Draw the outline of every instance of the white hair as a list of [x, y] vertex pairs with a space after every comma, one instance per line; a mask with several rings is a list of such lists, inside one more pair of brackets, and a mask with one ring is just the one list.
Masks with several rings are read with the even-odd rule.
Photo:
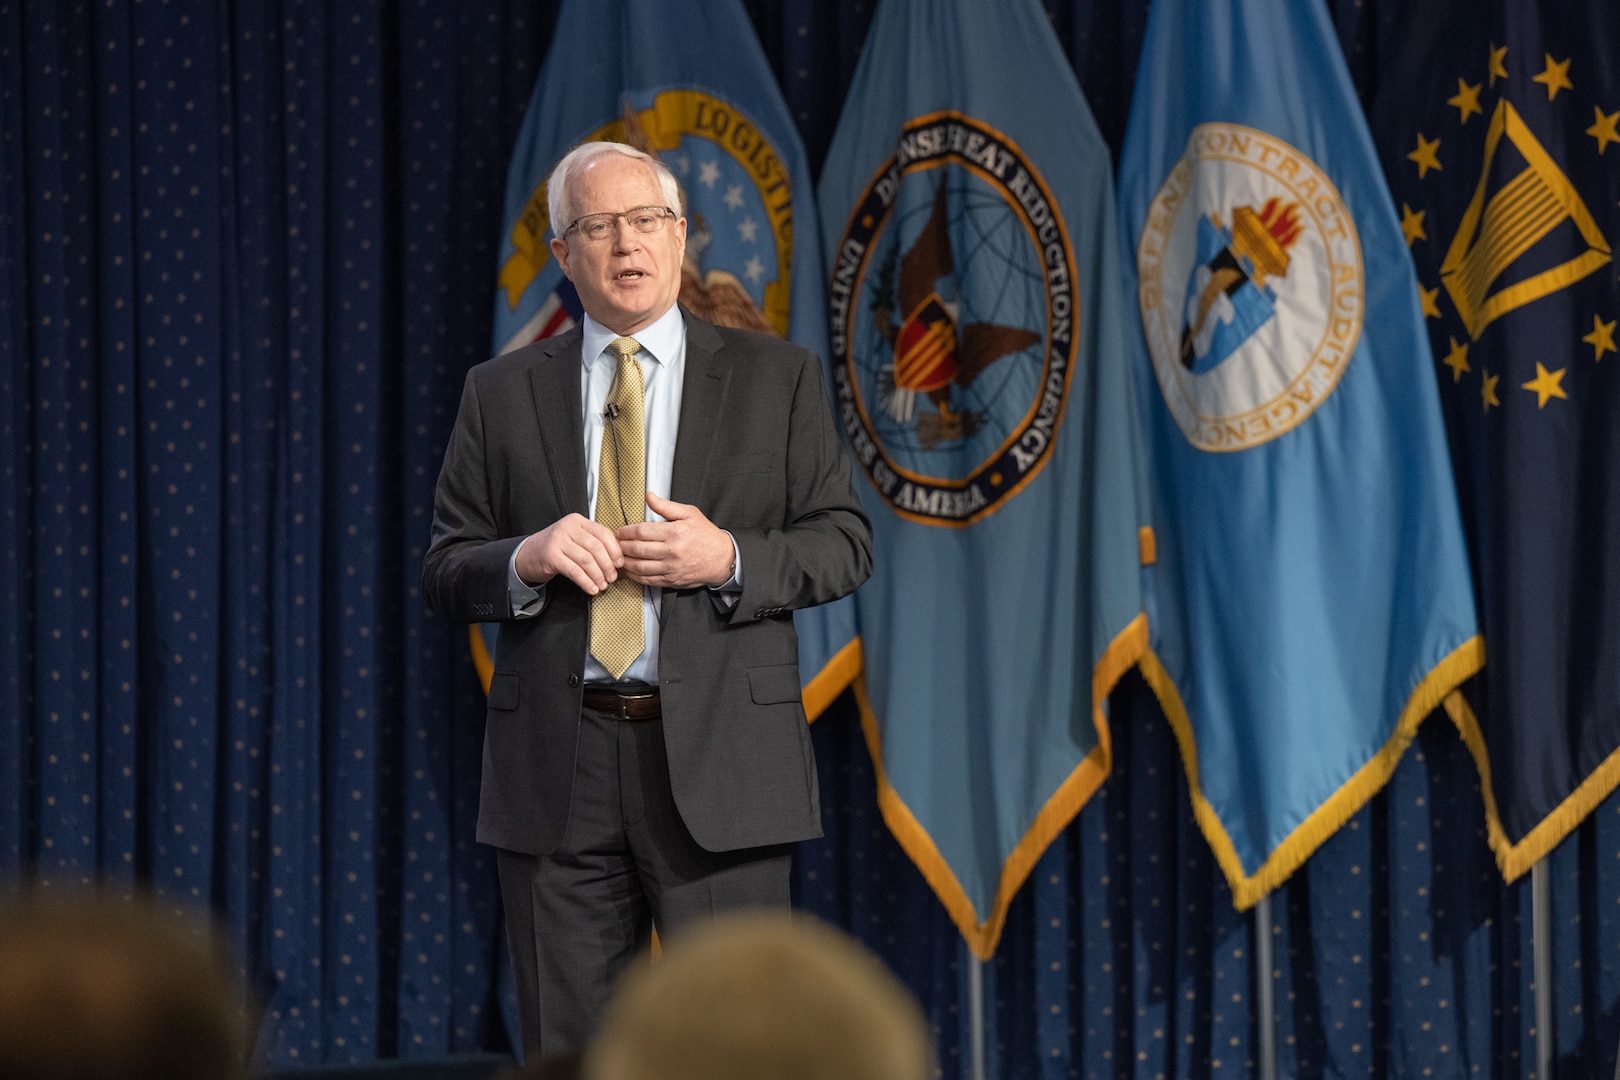
[[578, 216], [571, 197], [570, 186], [580, 170], [591, 161], [607, 154], [616, 154], [646, 163], [652, 170], [659, 184], [666, 206], [680, 216], [684, 216], [679, 185], [671, 170], [656, 158], [630, 145], [608, 141], [590, 141], [575, 147], [558, 162], [547, 180], [547, 206], [553, 235], [560, 238], [562, 233]]

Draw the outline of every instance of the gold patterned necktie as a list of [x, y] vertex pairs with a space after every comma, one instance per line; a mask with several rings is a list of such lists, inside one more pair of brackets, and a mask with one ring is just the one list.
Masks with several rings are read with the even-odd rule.
[[[641, 345], [633, 338], [615, 337], [609, 347], [618, 354], [618, 370], [609, 402], [601, 444], [594, 519], [614, 532], [627, 523], [645, 521], [646, 462], [643, 371], [636, 355]], [[645, 649], [642, 586], [621, 572], [619, 578], [591, 600], [590, 651], [617, 681]]]

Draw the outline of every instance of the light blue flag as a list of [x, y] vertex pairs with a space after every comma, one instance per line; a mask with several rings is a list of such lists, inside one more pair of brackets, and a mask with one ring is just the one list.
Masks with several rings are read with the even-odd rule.
[[1109, 154], [1038, 1], [990, 5], [974, 0], [884, 0], [876, 13], [817, 191], [829, 266], [830, 366], [838, 415], [863, 475], [856, 482], [874, 527], [874, 575], [854, 597], [865, 673], [856, 686], [885, 819], [979, 956], [993, 953], [1009, 903], [1039, 856], [1106, 776], [1110, 758], [1105, 696], [1147, 646], [1141, 610], [1134, 425]]
[[1154, 653], [1142, 663], [1177, 732], [1193, 793], [1195, 811], [1242, 908], [1274, 889], [1386, 781], [1422, 718], [1482, 663], [1468, 564], [1417, 285], [1391, 200], [1326, 11], [1318, 0], [1155, 0], [1119, 174], [1128, 277], [1142, 318], [1133, 371], [1150, 462], [1158, 561], [1145, 578]]
[[[598, 139], [627, 142], [662, 159], [681, 181], [688, 220], [687, 260], [680, 299], [702, 319], [781, 335], [826, 357], [826, 331], [822, 265], [812, 187], [801, 140], [742, 4], [736, 0], [701, 0], [675, 5], [649, 0], [569, 0], [563, 6], [509, 168], [494, 313], [494, 349], [501, 352], [565, 331], [581, 316], [577, 296], [548, 250], [551, 228], [544, 181], [558, 160], [578, 143]], [[819, 672], [853, 636], [850, 618], [835, 615], [807, 633], [806, 673]], [[473, 649], [487, 687], [496, 626], [488, 623], [475, 631]]]

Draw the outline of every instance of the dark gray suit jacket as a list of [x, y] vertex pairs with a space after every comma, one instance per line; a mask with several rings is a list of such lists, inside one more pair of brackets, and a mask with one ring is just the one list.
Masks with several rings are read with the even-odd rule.
[[[871, 573], [871, 531], [852, 488], [849, 465], [834, 428], [819, 361], [807, 350], [769, 337], [701, 322], [683, 308], [687, 337], [686, 365], [670, 497], [696, 506], [737, 540], [744, 588], [729, 610], [708, 588], [663, 591], [659, 670], [670, 781], [681, 819], [700, 846], [716, 851], [796, 841], [821, 834], [815, 765], [801, 702], [793, 611], [853, 592]], [[491, 621], [509, 614], [508, 564], [521, 540], [573, 511], [590, 517], [580, 401], [582, 333], [576, 329], [475, 366], [469, 373], [436, 490], [432, 535], [422, 577], [429, 608], [454, 621]], [[560, 575], [549, 582], [544, 610], [534, 618], [502, 621], [489, 696], [477, 838], [480, 842], [523, 853], [548, 854], [559, 846], [567, 826], [588, 638], [589, 597]]]

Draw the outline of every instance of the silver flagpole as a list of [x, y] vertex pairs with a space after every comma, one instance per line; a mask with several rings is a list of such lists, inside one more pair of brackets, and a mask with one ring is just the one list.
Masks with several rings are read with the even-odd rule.
[[968, 951], [969, 965], [970, 1057], [970, 1075], [973, 1080], [986, 1080], [984, 977], [984, 962], [969, 947]]
[[1533, 963], [1535, 994], [1537, 1080], [1552, 1080], [1554, 1047], [1552, 991], [1552, 968], [1550, 934], [1550, 894], [1545, 856], [1532, 865], [1533, 942]]
[[1255, 961], [1257, 976], [1257, 995], [1260, 1080], [1276, 1080], [1275, 1006], [1274, 1001], [1272, 930], [1269, 893], [1258, 901], [1254, 909], [1253, 930], [1255, 941]]

